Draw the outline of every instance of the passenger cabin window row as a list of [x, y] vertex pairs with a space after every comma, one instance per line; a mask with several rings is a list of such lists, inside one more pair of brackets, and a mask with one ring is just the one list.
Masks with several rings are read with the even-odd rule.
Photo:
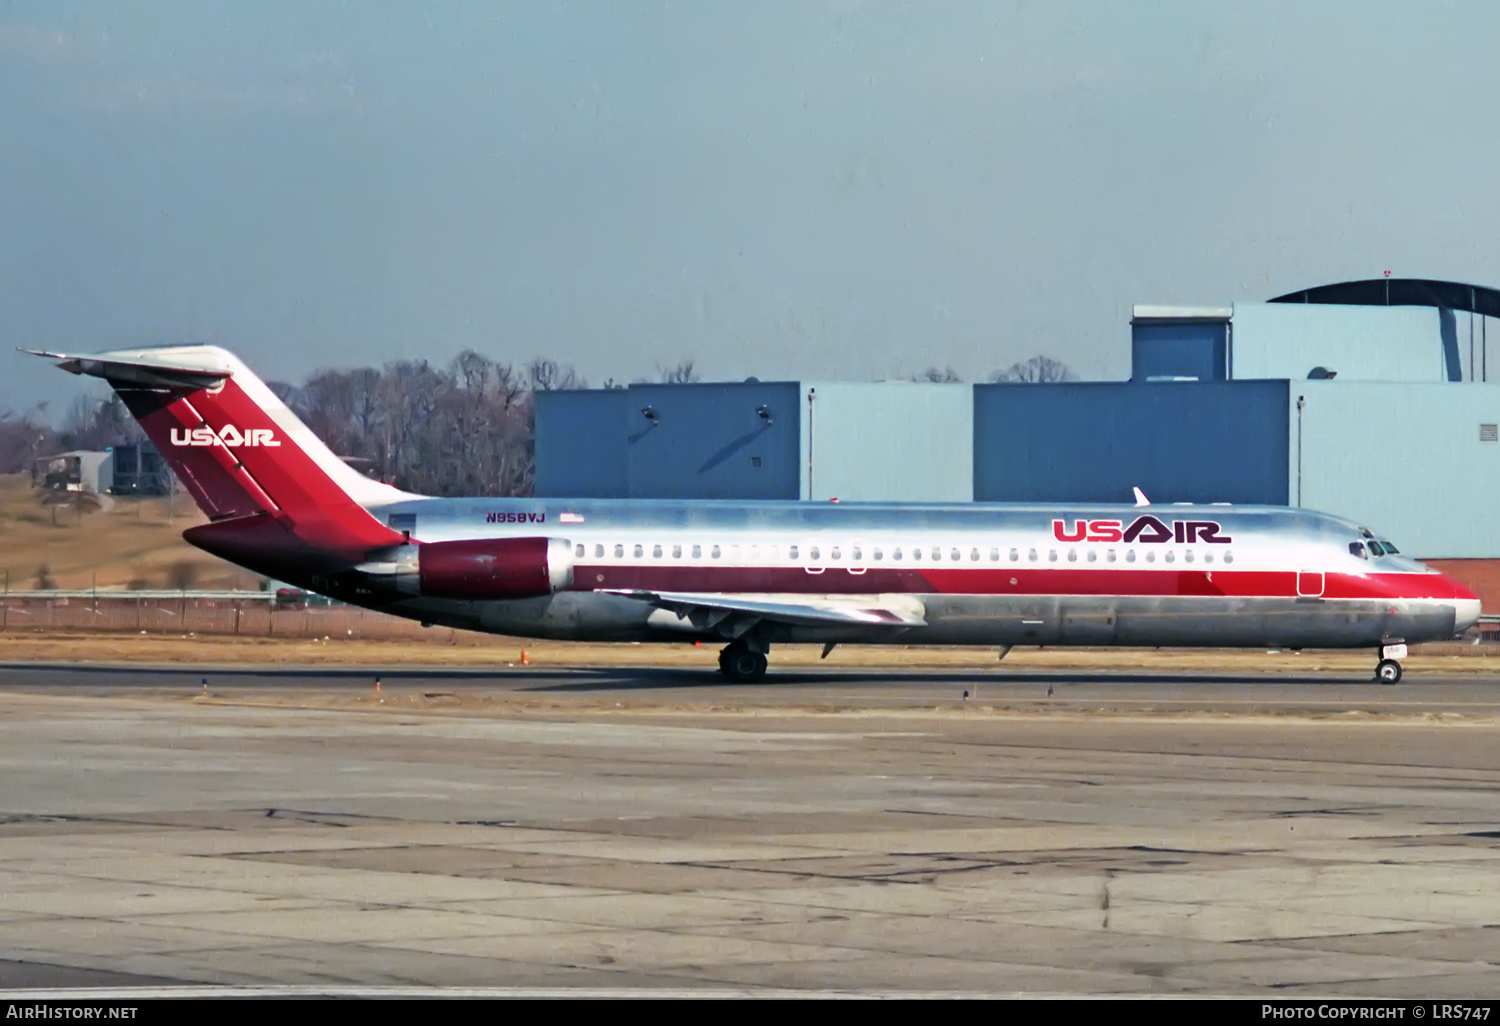
[[[1162, 563], [1175, 564], [1179, 558], [1185, 563], [1213, 564], [1217, 558], [1214, 551], [1145, 548], [1139, 557], [1136, 548], [1124, 549], [1123, 563], [1156, 563], [1160, 551]], [[740, 545], [724, 546], [715, 544], [708, 548], [709, 558], [717, 560], [727, 557], [734, 562], [781, 562], [779, 545]], [[947, 549], [932, 547], [925, 556], [929, 562], [980, 563], [983, 555], [978, 547], [971, 547], [966, 554], [958, 547]], [[823, 561], [823, 547], [818, 545], [805, 546], [806, 559], [802, 557], [803, 545], [788, 545], [785, 560], [797, 565]], [[1395, 547], [1388, 542], [1350, 542], [1349, 552], [1362, 558], [1397, 553]], [[1092, 547], [1083, 550], [1083, 562], [1116, 564], [1121, 559], [1116, 548], [1101, 549]], [[704, 559], [704, 545], [670, 545], [670, 559]], [[593, 558], [603, 559], [610, 550], [616, 560], [626, 559], [626, 544], [595, 543], [592, 549]], [[909, 554], [911, 562], [924, 559], [924, 548], [895, 546], [889, 549], [889, 561], [900, 562]], [[1021, 549], [1012, 547], [1005, 556], [1011, 563], [1043, 561], [1038, 548]], [[1064, 557], [1057, 548], [1048, 548], [1044, 561], [1051, 563], [1080, 561], [1079, 548], [1068, 548]], [[848, 550], [852, 563], [865, 562], [865, 547], [853, 544]], [[881, 545], [869, 548], [870, 559], [879, 563], [887, 559], [887, 549]], [[828, 547], [828, 559], [841, 562], [844, 550], [840, 544]], [[653, 543], [650, 559], [665, 559], [666, 546]], [[1002, 549], [993, 547], [988, 550], [988, 562], [1002, 562]], [[645, 559], [645, 545], [633, 544], [630, 550], [634, 559]], [[588, 558], [590, 548], [580, 542], [574, 549], [575, 558]], [[1233, 552], [1220, 550], [1216, 555], [1223, 564], [1233, 564]]]

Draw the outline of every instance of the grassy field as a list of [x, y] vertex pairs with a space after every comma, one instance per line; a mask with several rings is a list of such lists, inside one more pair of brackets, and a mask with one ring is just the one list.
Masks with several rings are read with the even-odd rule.
[[259, 578], [192, 547], [180, 537], [182, 530], [206, 520], [187, 495], [178, 495], [170, 507], [167, 498], [85, 498], [84, 505], [48, 503], [49, 494], [33, 488], [27, 475], [0, 475], [0, 569], [8, 573], [11, 588], [55, 587], [64, 589], [91, 588], [259, 588]]

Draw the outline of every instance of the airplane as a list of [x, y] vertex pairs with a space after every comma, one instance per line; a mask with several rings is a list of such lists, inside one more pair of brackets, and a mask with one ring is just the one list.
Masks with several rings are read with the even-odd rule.
[[237, 356], [217, 346], [148, 347], [82, 356], [31, 350], [73, 373], [108, 381], [209, 519], [183, 532], [189, 543], [247, 569], [352, 604], [431, 624], [520, 637], [622, 642], [679, 640], [723, 644], [718, 669], [733, 682], [761, 681], [774, 643], [822, 643], [824, 657], [838, 644], [993, 646], [1004, 656], [1013, 646], [1108, 646], [1374, 649], [1377, 682], [1397, 683], [1409, 644], [1452, 637], [1480, 619], [1480, 602], [1474, 594], [1348, 518], [1284, 507], [1149, 503], [1137, 488], [1135, 504], [846, 503], [422, 497], [373, 480], [341, 461]]

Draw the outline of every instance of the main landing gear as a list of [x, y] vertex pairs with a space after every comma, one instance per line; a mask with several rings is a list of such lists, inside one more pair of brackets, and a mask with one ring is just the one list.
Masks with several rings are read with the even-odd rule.
[[743, 640], [736, 640], [724, 648], [719, 655], [719, 670], [729, 680], [736, 683], [756, 683], [765, 676], [768, 666], [768, 660], [765, 652], [756, 650]]

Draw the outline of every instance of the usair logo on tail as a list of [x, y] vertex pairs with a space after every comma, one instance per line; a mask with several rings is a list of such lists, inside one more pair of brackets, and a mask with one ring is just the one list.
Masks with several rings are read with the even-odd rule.
[[273, 437], [271, 429], [251, 429], [242, 433], [232, 425], [228, 425], [220, 432], [216, 433], [212, 427], [206, 424], [194, 429], [171, 429], [171, 441], [174, 446], [193, 446], [210, 447], [218, 444], [227, 447], [279, 447], [281, 443]]

